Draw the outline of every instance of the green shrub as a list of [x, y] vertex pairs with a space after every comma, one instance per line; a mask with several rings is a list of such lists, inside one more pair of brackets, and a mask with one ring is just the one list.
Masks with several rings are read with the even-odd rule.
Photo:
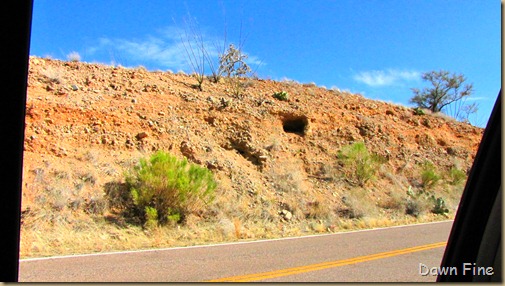
[[180, 221], [181, 219], [181, 215], [179, 213], [175, 212], [173, 212], [170, 208], [168, 212], [169, 214], [168, 216], [167, 214], [168, 221], [173, 222], [171, 223], [176, 223]]
[[425, 115], [425, 113], [423, 109], [419, 107], [415, 107], [417, 108], [413, 108], [413, 111], [414, 115]]
[[283, 91], [275, 93], [273, 95], [274, 99], [275, 98], [282, 101], [287, 101], [289, 98], [289, 94], [287, 92]]
[[450, 182], [450, 184], [455, 185], [457, 185], [465, 181], [466, 180], [466, 176], [465, 172], [454, 167], [450, 169], [448, 174]]
[[433, 163], [429, 161], [425, 161], [422, 166], [422, 171], [421, 176], [422, 184], [424, 188], [429, 189], [436, 185], [437, 182], [441, 179], [440, 175], [437, 174], [436, 169], [436, 168]]
[[145, 225], [148, 227], [153, 227], [157, 225], [158, 223], [158, 213], [156, 209], [154, 207], [146, 206], [145, 209], [145, 215], [146, 213], [145, 221], [146, 219]]
[[337, 156], [340, 162], [342, 162], [345, 168], [346, 168], [350, 171], [348, 175], [353, 182], [359, 184], [357, 185], [363, 186], [371, 179], [372, 179], [382, 163], [384, 162], [384, 159], [378, 155], [369, 153], [364, 143], [362, 142], [358, 142], [344, 147], [339, 152]]
[[415, 193], [409, 185], [409, 189], [407, 192], [408, 200], [407, 198], [406, 213], [417, 217], [425, 210], [429, 209], [432, 213], [446, 215], [449, 211], [446, 205], [445, 200], [441, 197], [436, 197], [432, 192], [421, 189], [416, 192]]
[[133, 202], [131, 213], [136, 214], [143, 223], [147, 226], [152, 226], [155, 224], [164, 224], [168, 222], [179, 222], [188, 214], [201, 208], [214, 199], [214, 191], [217, 185], [211, 172], [207, 169], [194, 164], [190, 164], [186, 159], [180, 160], [170, 154], [160, 151], [158, 151], [147, 160], [142, 158], [139, 164], [135, 167], [131, 173], [126, 176], [126, 181], [131, 198]]
[[447, 207], [446, 206], [445, 200], [441, 197], [435, 198], [433, 195], [432, 199], [434, 204], [432, 209], [432, 213], [444, 215], [448, 213], [449, 211]]

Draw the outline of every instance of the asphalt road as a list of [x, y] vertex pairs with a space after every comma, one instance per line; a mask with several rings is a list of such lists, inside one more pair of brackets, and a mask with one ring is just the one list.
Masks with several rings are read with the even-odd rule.
[[188, 282], [209, 281], [324, 282], [427, 282], [436, 280], [436, 276], [419, 274], [430, 268], [439, 266], [453, 221], [444, 222], [315, 236], [296, 238], [181, 248], [60, 257], [20, 260], [20, 268], [19, 281], [24, 282]]

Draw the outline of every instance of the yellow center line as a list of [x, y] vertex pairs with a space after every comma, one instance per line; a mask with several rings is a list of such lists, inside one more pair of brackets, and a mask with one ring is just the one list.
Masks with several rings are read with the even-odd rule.
[[261, 280], [285, 276], [297, 274], [330, 268], [343, 266], [353, 264], [390, 257], [427, 250], [446, 246], [446, 242], [439, 242], [436, 243], [397, 250], [369, 255], [334, 261], [326, 262], [303, 266], [267, 272], [252, 274], [242, 275], [216, 279], [207, 281], [208, 282], [248, 282]]

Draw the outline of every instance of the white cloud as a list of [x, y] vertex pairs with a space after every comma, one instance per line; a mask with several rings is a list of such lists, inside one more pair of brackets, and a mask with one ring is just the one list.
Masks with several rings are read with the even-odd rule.
[[266, 63], [258, 58], [257, 56], [249, 56], [245, 61], [251, 68], [252, 69], [258, 68], [266, 65]]
[[[172, 26], [157, 30], [156, 36], [147, 36], [141, 39], [122, 39], [102, 38], [98, 40], [98, 45], [87, 49], [88, 54], [94, 54], [101, 52], [119, 54], [124, 58], [128, 58], [130, 62], [134, 62], [137, 64], [153, 64], [162, 68], [166, 68], [174, 70], [184, 70], [188, 72], [192, 72], [192, 67], [188, 60], [187, 52], [194, 52], [197, 59], [201, 59], [201, 52], [197, 44], [194, 40], [182, 42], [181, 37], [186, 40], [185, 30]], [[222, 40], [207, 35], [201, 34], [201, 38], [207, 54], [214, 62], [214, 64], [217, 68], [218, 50], [222, 48]], [[247, 62], [251, 67], [265, 65], [257, 56], [249, 56]], [[190, 39], [195, 35], [188, 35]], [[206, 61], [204, 66], [209, 67]]]
[[374, 87], [384, 86], [399, 85], [407, 81], [412, 81], [421, 79], [421, 73], [414, 71], [405, 71], [393, 69], [388, 69], [386, 70], [379, 70], [367, 71], [361, 72], [353, 76], [354, 80], [365, 84]]
[[473, 97], [469, 96], [471, 97], [466, 97], [465, 100], [468, 101], [485, 101], [489, 99], [486, 97]]
[[185, 59], [185, 51], [181, 44], [177, 42], [167, 42], [160, 38], [149, 37], [149, 38], [140, 41], [130, 40], [117, 40], [115, 45], [118, 50], [127, 54], [133, 59], [143, 62], [144, 61], [151, 61], [156, 62], [163, 67], [177, 69], [187, 69], [187, 63]]
[[[153, 63], [158, 66], [165, 68], [169, 68], [177, 70], [180, 69], [188, 70], [189, 67], [186, 58], [185, 50], [180, 41], [173, 40], [167, 37], [159, 36], [148, 36], [142, 39], [102, 38], [98, 40], [98, 45], [87, 49], [88, 53], [95, 54], [102, 52], [106, 54], [121, 55], [121, 58], [128, 59], [128, 62], [134, 62], [138, 64]], [[116, 59], [110, 59], [114, 61]]]

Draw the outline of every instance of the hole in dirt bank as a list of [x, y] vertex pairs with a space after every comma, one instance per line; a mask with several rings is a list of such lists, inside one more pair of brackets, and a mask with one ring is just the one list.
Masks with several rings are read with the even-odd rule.
[[282, 120], [283, 124], [283, 130], [288, 133], [294, 133], [302, 136], [305, 135], [306, 129], [307, 131], [309, 121], [307, 117], [305, 116], [287, 116]]

